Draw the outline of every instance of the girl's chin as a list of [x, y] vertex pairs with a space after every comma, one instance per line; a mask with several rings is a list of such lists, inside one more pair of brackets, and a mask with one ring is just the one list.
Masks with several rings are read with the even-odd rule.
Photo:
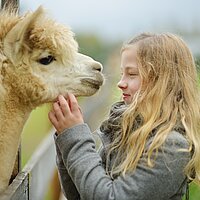
[[122, 97], [126, 105], [127, 105], [131, 104], [132, 100], [132, 96], [124, 96]]
[[123, 99], [126, 105], [129, 105], [130, 104], [132, 99], [129, 97], [123, 97]]
[[126, 105], [130, 105], [128, 104], [132, 103], [128, 101], [124, 101]]

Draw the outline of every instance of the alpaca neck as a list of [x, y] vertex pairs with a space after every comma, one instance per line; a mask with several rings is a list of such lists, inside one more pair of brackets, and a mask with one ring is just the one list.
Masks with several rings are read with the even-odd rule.
[[16, 101], [10, 99], [5, 101], [1, 102], [0, 109], [0, 159], [0, 193], [4, 190], [5, 190], [8, 185], [13, 169], [18, 149], [20, 141], [20, 136], [23, 129], [24, 125], [28, 118], [31, 111], [30, 109], [27, 109], [23, 106], [20, 107]]

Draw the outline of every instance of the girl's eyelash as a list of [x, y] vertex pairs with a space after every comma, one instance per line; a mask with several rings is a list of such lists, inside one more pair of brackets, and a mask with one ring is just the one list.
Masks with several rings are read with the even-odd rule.
[[135, 73], [133, 74], [134, 73], [129, 73], [130, 76], [134, 76], [139, 75]]
[[129, 75], [130, 76], [137, 76], [139, 74], [137, 73], [126, 73], [121, 72], [120, 75], [123, 76], [125, 74]]

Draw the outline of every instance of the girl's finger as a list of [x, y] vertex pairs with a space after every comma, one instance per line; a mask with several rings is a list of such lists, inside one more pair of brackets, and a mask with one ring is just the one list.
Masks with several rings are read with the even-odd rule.
[[67, 116], [65, 115], [69, 114], [70, 110], [68, 103], [68, 101], [61, 95], [59, 95], [58, 100], [59, 100], [60, 108], [64, 116]]
[[76, 98], [73, 94], [69, 93], [68, 92], [68, 97], [69, 105], [71, 112], [77, 111], [81, 109], [80, 108], [79, 106]]
[[49, 119], [56, 129], [58, 122], [54, 112], [52, 111], [51, 110], [48, 114]]
[[62, 118], [63, 119], [64, 116], [58, 102], [55, 102], [53, 105], [53, 110], [55, 114], [55, 116], [59, 122]]
[[83, 113], [80, 106], [78, 106], [78, 109], [83, 116]]

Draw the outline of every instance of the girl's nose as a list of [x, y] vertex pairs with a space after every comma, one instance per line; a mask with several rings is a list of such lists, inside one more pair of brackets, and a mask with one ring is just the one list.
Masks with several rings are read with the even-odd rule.
[[121, 80], [120, 80], [117, 85], [121, 90], [122, 88], [122, 90], [127, 88], [127, 83], [125, 81]]

